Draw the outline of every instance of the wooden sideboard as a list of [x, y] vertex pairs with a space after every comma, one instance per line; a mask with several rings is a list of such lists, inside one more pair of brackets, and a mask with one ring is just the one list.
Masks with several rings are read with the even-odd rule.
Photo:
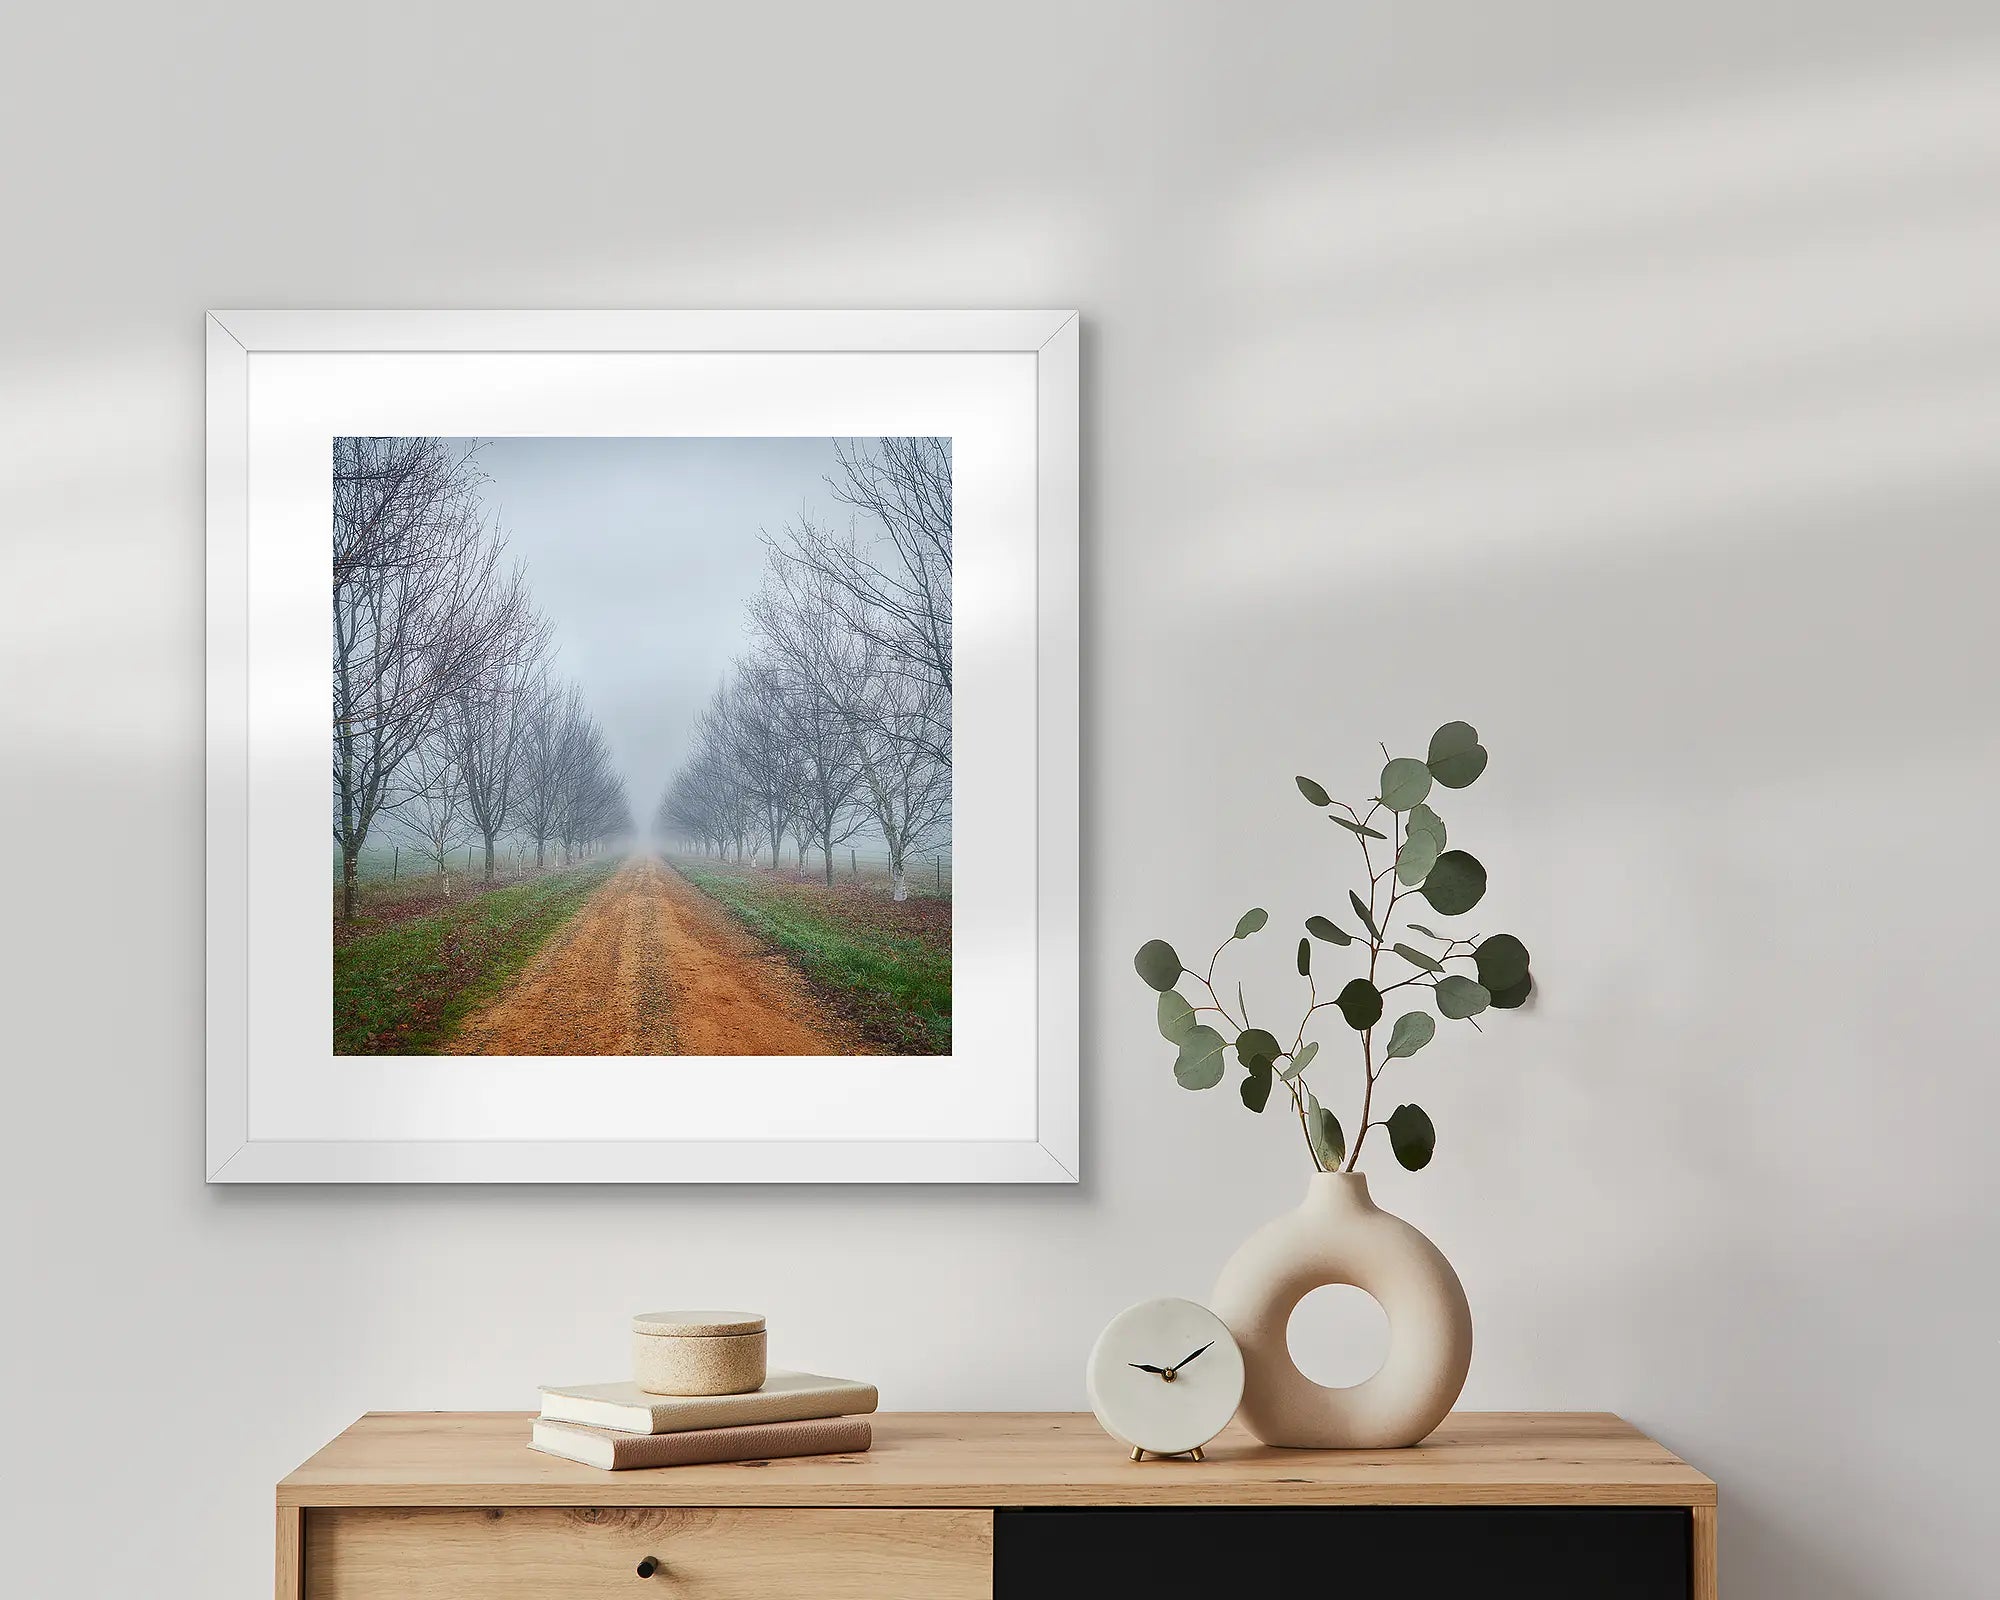
[[1607, 1414], [1455, 1413], [1420, 1447], [1392, 1452], [1272, 1450], [1233, 1427], [1207, 1449], [1207, 1460], [1133, 1460], [1084, 1413], [883, 1413], [870, 1453], [606, 1474], [529, 1450], [529, 1413], [368, 1413], [282, 1481], [277, 1488], [277, 1600], [943, 1600], [1099, 1600], [1108, 1591], [1214, 1594], [1317, 1573], [1333, 1584], [1393, 1583], [1399, 1600], [1478, 1594], [1485, 1600], [1716, 1600], [1716, 1484], [1619, 1418]]

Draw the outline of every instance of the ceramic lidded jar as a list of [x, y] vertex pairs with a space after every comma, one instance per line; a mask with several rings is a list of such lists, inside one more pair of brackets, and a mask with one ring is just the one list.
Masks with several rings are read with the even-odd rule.
[[635, 1384], [645, 1392], [675, 1396], [710, 1396], [753, 1392], [764, 1385], [767, 1367], [767, 1324], [763, 1314], [724, 1311], [692, 1310], [644, 1313], [632, 1319], [633, 1372]]
[[[1372, 1203], [1365, 1174], [1315, 1173], [1303, 1203], [1253, 1233], [1224, 1267], [1210, 1297], [1210, 1308], [1226, 1323], [1242, 1350], [1246, 1373], [1239, 1418], [1263, 1443], [1284, 1447], [1374, 1449], [1413, 1446], [1438, 1427], [1463, 1389], [1472, 1353], [1472, 1321], [1463, 1286], [1446, 1258], [1423, 1233]], [[1307, 1292], [1330, 1283], [1357, 1286], [1376, 1298], [1389, 1325], [1389, 1351], [1381, 1368], [1360, 1385], [1324, 1387], [1301, 1374], [1290, 1354], [1288, 1331], [1292, 1312]]]

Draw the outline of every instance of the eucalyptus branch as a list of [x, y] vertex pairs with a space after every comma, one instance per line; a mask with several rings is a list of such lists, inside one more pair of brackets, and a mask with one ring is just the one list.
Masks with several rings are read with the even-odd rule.
[[1312, 1015], [1320, 1006], [1317, 997], [1316, 980], [1309, 971], [1306, 975], [1309, 993], [1309, 1003], [1296, 1031], [1294, 1045], [1288, 1055], [1294, 1058], [1303, 1045], [1303, 1032]]
[[1221, 1003], [1208, 977], [1200, 974], [1193, 974], [1210, 996], [1211, 1006], [1194, 1009], [1215, 1011], [1232, 1024], [1240, 1034], [1248, 1024], [1244, 1022], [1239, 1022]]
[[1309, 1121], [1305, 1095], [1302, 1091], [1299, 1076], [1286, 1081], [1291, 1096], [1295, 1113], [1306, 1141], [1309, 1157], [1313, 1162], [1316, 1170], [1323, 1173], [1326, 1169], [1320, 1160], [1314, 1141]]
[[1234, 939], [1230, 938], [1223, 941], [1216, 949], [1211, 956], [1206, 973], [1202, 977], [1203, 984], [1212, 989], [1212, 980], [1215, 967], [1221, 954]]
[[[1409, 934], [1443, 946], [1435, 956], [1395, 942], [1394, 917], [1404, 899], [1421, 894], [1435, 917], [1461, 915], [1480, 901], [1486, 889], [1485, 867], [1462, 849], [1445, 850], [1445, 824], [1427, 802], [1435, 784], [1454, 791], [1469, 786], [1483, 771], [1488, 756], [1470, 725], [1452, 722], [1436, 730], [1424, 760], [1385, 757], [1377, 792], [1364, 809], [1332, 798], [1313, 778], [1295, 780], [1308, 804], [1331, 811], [1355, 837], [1363, 857], [1367, 899], [1351, 889], [1347, 897], [1364, 924], [1365, 938], [1354, 938], [1327, 916], [1308, 917], [1296, 960], [1309, 996], [1288, 1051], [1268, 1029], [1253, 1027], [1243, 984], [1238, 981], [1235, 1014], [1220, 998], [1214, 979], [1222, 951], [1262, 930], [1269, 919], [1262, 907], [1247, 911], [1201, 971], [1185, 968], [1167, 943], [1152, 939], [1136, 954], [1134, 967], [1158, 996], [1159, 1031], [1179, 1048], [1174, 1075], [1187, 1089], [1208, 1089], [1222, 1081], [1230, 1048], [1245, 1074], [1239, 1086], [1241, 1102], [1254, 1113], [1266, 1110], [1275, 1081], [1284, 1083], [1316, 1170], [1356, 1172], [1368, 1132], [1385, 1127], [1397, 1161], [1412, 1171], [1429, 1163], [1436, 1136], [1429, 1117], [1418, 1105], [1400, 1105], [1382, 1119], [1374, 1116], [1373, 1091], [1392, 1061], [1411, 1056], [1432, 1042], [1438, 1025], [1427, 1010], [1407, 1011], [1393, 1020], [1384, 1045], [1377, 1038], [1387, 995], [1403, 988], [1427, 990], [1440, 1018], [1473, 1021], [1488, 1007], [1519, 1007], [1532, 991], [1527, 949], [1510, 933], [1487, 938], [1450, 936], [1414, 926]], [[1321, 1104], [1304, 1075], [1320, 1048], [1303, 1037], [1315, 1014], [1331, 1007], [1359, 1036], [1364, 1083], [1355, 1139], [1348, 1148], [1337, 1118]], [[1349, 980], [1333, 999], [1320, 999], [1314, 940], [1333, 947], [1366, 946], [1365, 975]], [[1393, 951], [1423, 969], [1394, 982], [1380, 982], [1381, 956]], [[1384, 841], [1373, 822], [1387, 814], [1389, 861], [1377, 869], [1371, 841]], [[1209, 1003], [1196, 1008], [1177, 991], [1181, 977], [1192, 978]], [[1472, 962], [1473, 976], [1443, 969], [1458, 958]], [[1213, 1014], [1234, 1038], [1199, 1018]]]
[[[1354, 1172], [1371, 1123], [1369, 1119], [1373, 1090], [1378, 1074], [1373, 1062], [1374, 1029], [1379, 1021], [1379, 1009], [1376, 1023], [1371, 1023], [1362, 1033], [1362, 1053], [1366, 1078], [1361, 1115], [1361, 1125], [1349, 1150], [1345, 1171]], [[1392, 878], [1388, 905], [1379, 920], [1374, 917], [1374, 884], [1371, 879], [1369, 908], [1377, 929], [1370, 941], [1370, 955], [1367, 981], [1374, 988], [1378, 960], [1388, 935], [1399, 891], [1399, 883]], [[1397, 845], [1396, 831], [1405, 829], [1400, 817], [1392, 830], [1389, 843]]]
[[1368, 1121], [1376, 1075], [1372, 1062], [1372, 1029], [1362, 1037], [1364, 1067], [1366, 1078], [1362, 1108], [1362, 1124], [1350, 1149], [1344, 1170], [1351, 1173], [1356, 1169], [1356, 1164], [1368, 1130], [1371, 1125]]

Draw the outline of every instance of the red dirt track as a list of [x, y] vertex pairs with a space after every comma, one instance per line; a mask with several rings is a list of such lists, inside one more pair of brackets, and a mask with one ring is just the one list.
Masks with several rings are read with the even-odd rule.
[[501, 996], [468, 1018], [448, 1048], [451, 1054], [546, 1055], [841, 1055], [873, 1052], [843, 1021], [818, 1003], [785, 961], [655, 857], [632, 857], [591, 897]]

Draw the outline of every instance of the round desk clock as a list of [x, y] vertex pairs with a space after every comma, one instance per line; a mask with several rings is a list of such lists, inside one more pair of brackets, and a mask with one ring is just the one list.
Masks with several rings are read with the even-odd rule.
[[1202, 1460], [1202, 1449], [1232, 1420], [1245, 1385], [1243, 1358], [1227, 1327], [1209, 1309], [1186, 1299], [1162, 1298], [1132, 1306], [1115, 1317], [1101, 1333], [1088, 1361], [1087, 1384], [1093, 1411], [1105, 1430], [1131, 1447], [1132, 1457], [1186, 1455]]

